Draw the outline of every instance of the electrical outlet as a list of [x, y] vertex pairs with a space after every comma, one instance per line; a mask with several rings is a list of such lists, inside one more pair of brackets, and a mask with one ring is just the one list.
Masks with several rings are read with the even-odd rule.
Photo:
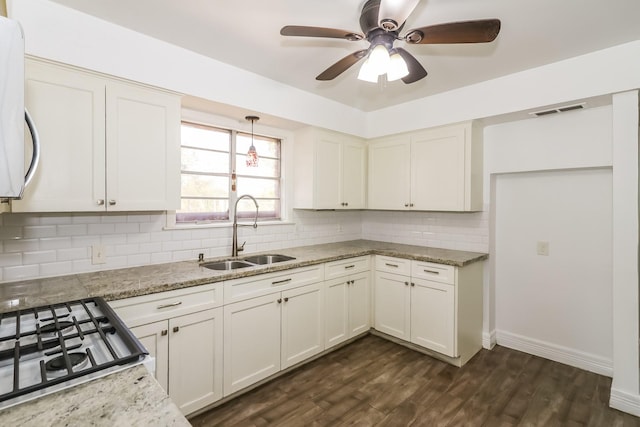
[[104, 264], [107, 262], [106, 257], [106, 250], [103, 244], [93, 244], [92, 247], [92, 264]]
[[538, 241], [537, 244], [537, 254], [543, 256], [548, 256], [549, 254], [549, 242], [543, 241]]

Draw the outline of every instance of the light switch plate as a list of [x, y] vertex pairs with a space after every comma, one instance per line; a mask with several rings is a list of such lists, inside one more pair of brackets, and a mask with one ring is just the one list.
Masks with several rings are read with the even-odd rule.
[[548, 256], [549, 254], [549, 242], [543, 241], [538, 241], [537, 244], [537, 254], [543, 256]]
[[107, 262], [106, 257], [106, 248], [101, 244], [93, 244], [92, 247], [92, 264], [104, 264]]

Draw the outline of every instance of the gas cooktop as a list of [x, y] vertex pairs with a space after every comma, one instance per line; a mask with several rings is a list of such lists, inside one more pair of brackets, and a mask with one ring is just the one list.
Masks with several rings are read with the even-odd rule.
[[100, 377], [142, 362], [148, 353], [115, 313], [101, 297], [90, 298], [0, 314], [0, 409], [4, 408]]

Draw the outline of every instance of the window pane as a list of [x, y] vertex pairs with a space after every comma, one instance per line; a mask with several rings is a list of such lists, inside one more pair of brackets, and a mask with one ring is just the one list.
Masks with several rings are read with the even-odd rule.
[[181, 179], [181, 197], [219, 197], [226, 198], [229, 194], [229, 178], [227, 177], [187, 174], [183, 173]]
[[[259, 158], [262, 156], [274, 158], [280, 158], [280, 141], [277, 139], [254, 135], [254, 144]], [[238, 132], [236, 139], [236, 149], [238, 154], [246, 154], [248, 151], [251, 144], [251, 134], [247, 134]]]
[[228, 173], [229, 165], [229, 154], [211, 151], [187, 148], [183, 147], [181, 150], [182, 171], [214, 173]]
[[183, 198], [181, 202], [181, 210], [176, 213], [176, 221], [200, 221], [223, 220], [229, 219], [229, 204], [227, 199], [193, 199]]
[[244, 154], [240, 154], [236, 156], [236, 172], [240, 175], [244, 175], [268, 177], [278, 178], [280, 174], [280, 161], [278, 160], [261, 157], [258, 157], [258, 167], [246, 167], [246, 153]]
[[[258, 215], [259, 219], [265, 219], [278, 218], [280, 217], [279, 204], [279, 200], [257, 199], [259, 206]], [[238, 210], [237, 217], [243, 219], [243, 221], [253, 219], [256, 213], [255, 206], [252, 201], [243, 199], [238, 204]]]
[[230, 132], [225, 130], [209, 127], [205, 127], [187, 123], [183, 123], [181, 130], [181, 145], [230, 152]]
[[256, 198], [280, 198], [279, 189], [279, 183], [277, 180], [242, 177], [237, 180], [238, 195], [249, 194]]

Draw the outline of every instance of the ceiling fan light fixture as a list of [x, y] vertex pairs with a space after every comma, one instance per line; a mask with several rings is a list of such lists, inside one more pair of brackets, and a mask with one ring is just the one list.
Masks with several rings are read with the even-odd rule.
[[386, 73], [389, 66], [390, 60], [389, 52], [385, 46], [381, 44], [379, 44], [374, 47], [369, 56], [368, 60], [372, 71], [377, 73], [377, 75], [381, 75]]
[[413, 11], [419, 2], [421, 0], [386, 0], [380, 2], [379, 11], [379, 19], [378, 21], [379, 27], [387, 31], [395, 31], [403, 25], [408, 17]]
[[390, 60], [389, 65], [387, 72], [387, 81], [394, 81], [402, 78], [408, 76], [409, 72], [407, 65], [405, 61], [399, 53], [395, 52], [390, 56]]
[[377, 83], [379, 75], [373, 68], [370, 62], [367, 58], [361, 67], [357, 78], [362, 81], [370, 82], [373, 83]]

